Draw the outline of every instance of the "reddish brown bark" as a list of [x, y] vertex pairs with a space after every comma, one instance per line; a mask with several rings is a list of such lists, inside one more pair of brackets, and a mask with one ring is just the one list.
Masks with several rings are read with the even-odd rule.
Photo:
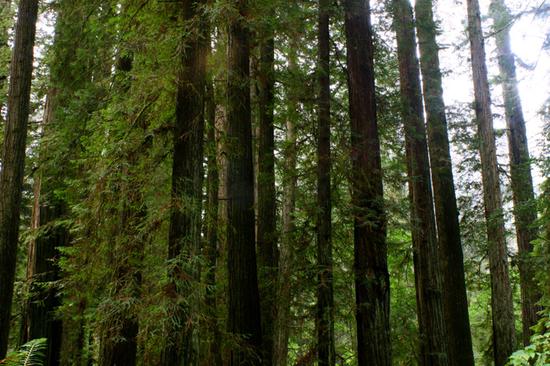
[[356, 308], [358, 365], [385, 366], [391, 365], [391, 354], [389, 312], [389, 277], [387, 263], [386, 222], [383, 198], [382, 171], [376, 111], [373, 54], [372, 28], [370, 20], [370, 2], [362, 0], [344, 0], [350, 118], [351, 118], [352, 202], [354, 210], [354, 266], [356, 297]]
[[441, 283], [441, 272], [437, 242], [435, 220], [433, 208], [429, 161], [421, 91], [419, 65], [416, 53], [416, 44], [411, 5], [408, 0], [394, 0], [392, 4], [394, 19], [394, 26], [397, 37], [402, 113], [407, 149], [407, 159], [409, 182], [412, 188], [412, 230], [415, 261], [415, 271], [420, 339], [421, 365], [448, 365], [446, 331], [444, 322]]
[[10, 81], [7, 106], [7, 119], [4, 129], [4, 140], [2, 154], [2, 169], [0, 173], [0, 297], [0, 350], [0, 360], [6, 355], [10, 325], [10, 314], [13, 291], [19, 230], [20, 214], [25, 162], [25, 153], [28, 121], [30, 112], [30, 95], [33, 66], [33, 49], [35, 40], [38, 5], [38, 0], [21, 0], [19, 4], [18, 13], [10, 72]]

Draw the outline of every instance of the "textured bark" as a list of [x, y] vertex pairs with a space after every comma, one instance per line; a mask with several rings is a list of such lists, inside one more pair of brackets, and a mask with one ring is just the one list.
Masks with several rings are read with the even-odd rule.
[[228, 332], [233, 344], [229, 361], [229, 365], [261, 365], [261, 348], [262, 342], [255, 241], [254, 198], [254, 186], [252, 152], [252, 130], [251, 123], [249, 65], [250, 48], [249, 43], [249, 32], [247, 25], [248, 4], [246, 0], [240, 0], [235, 2], [240, 16], [233, 20], [229, 27], [228, 82], [227, 94], [228, 100], [227, 122], [228, 156], [227, 188], [228, 212], [227, 244], [228, 248]]
[[384, 207], [380, 147], [376, 114], [372, 30], [370, 20], [370, 2], [362, 0], [345, 0], [345, 22], [347, 46], [347, 57], [350, 115], [351, 120], [352, 202], [354, 209], [354, 249], [355, 255], [354, 270], [355, 274], [358, 365], [385, 366], [391, 365], [391, 354], [389, 312], [389, 277], [387, 265], [386, 223]]
[[12, 59], [10, 70], [10, 81], [7, 106], [7, 119], [4, 132], [4, 141], [2, 153], [2, 170], [0, 174], [0, 297], [0, 350], [0, 359], [6, 355], [10, 324], [10, 314], [13, 291], [19, 231], [20, 211], [25, 160], [25, 152], [28, 120], [30, 111], [30, 94], [33, 65], [33, 48], [35, 39], [38, 4], [38, 0], [20, 0], [19, 5]]
[[392, 5], [397, 42], [400, 78], [401, 108], [407, 146], [407, 160], [409, 176], [409, 183], [412, 187], [412, 229], [415, 259], [415, 268], [418, 316], [419, 321], [421, 360], [421, 365], [448, 365], [446, 331], [443, 316], [443, 308], [441, 284], [441, 271], [439, 260], [431, 185], [429, 161], [420, 82], [420, 74], [416, 46], [412, 9], [409, 0], [393, 0]]
[[492, 0], [491, 5], [491, 15], [494, 21], [499, 67], [504, 99], [510, 162], [511, 181], [513, 196], [515, 224], [518, 249], [523, 333], [523, 344], [527, 346], [533, 333], [530, 328], [536, 324], [538, 320], [537, 312], [542, 309], [536, 305], [540, 297], [534, 278], [533, 266], [530, 262], [529, 257], [533, 249], [531, 242], [537, 238], [535, 226], [537, 214], [526, 129], [517, 82], [514, 56], [511, 49], [510, 40], [510, 30], [513, 20], [509, 10], [503, 0]]
[[481, 23], [479, 5], [478, 0], [467, 0], [468, 16], [468, 29], [470, 41], [475, 98], [475, 106], [480, 146], [485, 213], [487, 227], [488, 253], [490, 269], [492, 295], [493, 347], [495, 365], [503, 366], [515, 347], [515, 333], [512, 294], [510, 283], [501, 193], [498, 172], [496, 149], [491, 110], [491, 104], [484, 45]]
[[331, 231], [331, 192], [330, 171], [331, 165], [330, 142], [330, 41], [329, 26], [330, 0], [319, 0], [318, 34], [318, 61], [319, 85], [318, 118], [317, 163], [317, 202], [318, 206], [317, 225], [317, 259], [318, 273], [317, 296], [317, 354], [319, 366], [330, 366], [335, 364], [334, 331], [334, 309], [333, 276], [332, 269], [333, 265]]
[[199, 0], [187, 0], [183, 4], [184, 31], [182, 37], [181, 64], [177, 81], [176, 110], [176, 121], [174, 129], [174, 144], [172, 174], [172, 207], [168, 243], [168, 259], [174, 262], [169, 271], [170, 285], [173, 290], [173, 318], [169, 323], [171, 336], [166, 345], [162, 355], [162, 364], [166, 366], [183, 365], [196, 365], [198, 361], [198, 335], [194, 325], [198, 323], [196, 304], [197, 299], [193, 299], [198, 273], [198, 265], [196, 258], [200, 251], [202, 191], [203, 172], [204, 104], [206, 81], [206, 58], [208, 47], [206, 43], [204, 17], [199, 9], [205, 1]]
[[258, 196], [257, 207], [258, 211], [257, 236], [259, 277], [259, 290], [260, 288], [263, 350], [262, 354], [263, 360], [263, 365], [271, 365], [273, 358], [274, 323], [276, 315], [276, 294], [278, 250], [277, 245], [276, 220], [276, 210], [274, 136], [274, 41], [270, 33], [266, 39], [261, 40], [259, 72], [258, 79], [259, 83], [259, 118], [258, 155], [258, 171], [257, 182]]
[[417, 35], [419, 40], [420, 58], [428, 133], [429, 148], [439, 248], [445, 288], [443, 295], [445, 322], [447, 326], [448, 342], [448, 358], [449, 364], [457, 366], [474, 366], [474, 360], [469, 319], [462, 247], [450, 150], [439, 60], [438, 46], [436, 40], [436, 27], [433, 14], [433, 5], [431, 0], [417, 0], [415, 6]]
[[[280, 249], [278, 281], [277, 288], [278, 310], [275, 328], [274, 357], [273, 365], [278, 366], [286, 366], [288, 362], [288, 348], [291, 294], [291, 277], [293, 266], [292, 250], [295, 236], [295, 224], [294, 217], [297, 187], [297, 148], [296, 121], [299, 117], [297, 111], [297, 104], [292, 85], [288, 90], [285, 148], [283, 153], [284, 161], [282, 216], [282, 231]], [[291, 39], [292, 45], [288, 57], [290, 74], [296, 72], [297, 66], [296, 43], [295, 39]]]

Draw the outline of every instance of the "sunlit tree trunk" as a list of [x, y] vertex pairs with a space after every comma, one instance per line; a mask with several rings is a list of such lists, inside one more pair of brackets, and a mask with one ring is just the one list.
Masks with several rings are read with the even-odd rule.
[[512, 292], [510, 284], [502, 202], [498, 170], [495, 139], [491, 109], [491, 102], [485, 57], [484, 41], [482, 32], [479, 5], [478, 0], [467, 0], [468, 18], [468, 29], [471, 48], [472, 67], [475, 97], [475, 108], [480, 142], [480, 151], [486, 223], [487, 227], [488, 252], [491, 280], [492, 298], [493, 348], [495, 365], [503, 366], [515, 348], [515, 334]]
[[344, 1], [347, 56], [350, 117], [351, 119], [352, 201], [354, 212], [354, 251], [355, 257], [354, 268], [355, 280], [358, 362], [358, 366], [391, 366], [391, 354], [389, 312], [389, 278], [387, 262], [386, 224], [383, 196], [382, 173], [375, 99], [372, 29], [370, 19], [370, 2], [362, 0], [348, 0]]
[[439, 248], [445, 288], [443, 295], [445, 321], [448, 337], [448, 360], [451, 365], [460, 366], [474, 366], [474, 360], [470, 328], [465, 280], [463, 255], [453, 174], [442, 85], [442, 79], [439, 61], [439, 49], [436, 39], [437, 30], [434, 20], [432, 0], [416, 0], [415, 7], [417, 36], [419, 40], [420, 58], [428, 134], [429, 148], [437, 228]]
[[524, 345], [528, 345], [533, 332], [530, 328], [536, 324], [538, 320], [537, 312], [541, 310], [536, 304], [540, 297], [534, 279], [533, 265], [529, 262], [529, 256], [533, 249], [532, 241], [538, 238], [534, 227], [537, 215], [527, 136], [521, 101], [518, 89], [516, 74], [515, 61], [510, 42], [510, 28], [513, 23], [512, 15], [503, 0], [492, 0], [491, 5], [491, 15], [494, 21], [494, 28], [496, 40], [500, 75], [504, 99], [510, 162], [510, 170], [513, 196], [516, 236], [518, 248], [521, 295], [521, 302]]

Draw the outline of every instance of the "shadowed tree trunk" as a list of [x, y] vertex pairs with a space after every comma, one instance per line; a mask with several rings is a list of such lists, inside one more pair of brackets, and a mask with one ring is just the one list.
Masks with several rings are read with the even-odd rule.
[[2, 154], [2, 169], [0, 173], [0, 297], [0, 350], [0, 359], [4, 358], [7, 350], [10, 322], [11, 305], [12, 301], [18, 241], [23, 179], [25, 163], [25, 152], [28, 122], [30, 111], [30, 95], [33, 66], [33, 48], [35, 40], [38, 5], [38, 0], [21, 0], [19, 4], [18, 13], [10, 72], [10, 83], [8, 92], [7, 113], [7, 120], [5, 124]]
[[276, 225], [276, 210], [274, 138], [274, 43], [272, 31], [266, 31], [265, 38], [260, 40], [259, 89], [259, 117], [258, 156], [258, 175], [257, 179], [258, 199], [257, 205], [258, 211], [257, 243], [258, 249], [259, 284], [262, 314], [262, 336], [263, 344], [262, 349], [263, 365], [271, 365], [273, 360], [274, 332], [274, 323], [276, 316], [276, 300], [278, 255]]
[[172, 172], [172, 207], [168, 243], [168, 258], [172, 263], [169, 269], [169, 280], [173, 291], [173, 318], [170, 322], [170, 335], [162, 355], [162, 365], [167, 366], [180, 366], [196, 365], [198, 361], [198, 335], [194, 325], [198, 323], [196, 316], [197, 297], [196, 284], [198, 273], [198, 264], [196, 260], [200, 249], [201, 215], [203, 170], [204, 106], [206, 74], [207, 37], [204, 33], [207, 29], [201, 7], [206, 2], [202, 0], [185, 0], [182, 6], [184, 29], [182, 36], [183, 46], [180, 50], [181, 64], [177, 80], [176, 115]]
[[513, 197], [516, 234], [518, 248], [521, 296], [522, 321], [523, 329], [523, 344], [527, 346], [533, 333], [530, 328], [536, 324], [538, 320], [537, 312], [542, 309], [535, 304], [540, 298], [534, 279], [533, 267], [529, 260], [529, 256], [533, 249], [531, 242], [537, 238], [535, 226], [537, 215], [527, 136], [521, 101], [517, 84], [515, 62], [510, 43], [510, 30], [513, 20], [504, 0], [492, 0], [491, 5], [491, 15], [494, 21], [499, 67], [504, 99], [510, 162], [510, 168]]
[[501, 193], [498, 171], [495, 139], [491, 109], [491, 103], [485, 56], [485, 51], [481, 23], [479, 4], [477, 0], [467, 0], [468, 20], [468, 29], [471, 48], [472, 67], [475, 97], [475, 108], [480, 142], [480, 151], [486, 223], [487, 227], [488, 252], [491, 280], [492, 298], [493, 348], [495, 365], [500, 366], [504, 365], [515, 348], [515, 333], [512, 294], [510, 283]]
[[446, 331], [443, 316], [443, 309], [441, 285], [441, 272], [439, 261], [431, 185], [429, 161], [420, 82], [420, 74], [418, 62], [412, 10], [409, 0], [393, 0], [392, 5], [397, 42], [400, 79], [401, 101], [401, 112], [403, 120], [407, 150], [407, 160], [410, 184], [412, 188], [412, 230], [414, 249], [418, 317], [419, 321], [421, 360], [421, 365], [448, 365], [447, 356]]
[[252, 134], [250, 100], [250, 58], [249, 31], [246, 17], [248, 13], [248, 2], [244, 0], [235, 1], [238, 16], [233, 19], [229, 27], [228, 82], [227, 96], [228, 100], [227, 122], [228, 164], [227, 180], [228, 218], [227, 238], [228, 254], [228, 332], [233, 338], [229, 364], [233, 366], [242, 365], [260, 365], [262, 339], [255, 245], [254, 198], [254, 186], [252, 152]]
[[331, 195], [330, 172], [331, 163], [330, 156], [330, 42], [329, 26], [330, 0], [319, 0], [318, 34], [318, 52], [319, 96], [318, 105], [317, 178], [317, 202], [318, 206], [317, 227], [317, 259], [318, 263], [317, 312], [316, 324], [317, 328], [317, 353], [319, 366], [330, 366], [335, 364], [334, 332], [334, 300], [333, 289], [331, 225]]
[[415, 6], [417, 34], [419, 39], [420, 59], [428, 133], [429, 148], [439, 248], [445, 288], [443, 295], [445, 321], [448, 337], [448, 360], [450, 365], [459, 366], [474, 366], [474, 361], [470, 328], [464, 270], [463, 255], [452, 167], [442, 86], [442, 79], [439, 62], [438, 46], [436, 40], [437, 31], [433, 16], [433, 5], [431, 0], [416, 0]]
[[387, 263], [386, 222], [384, 207], [380, 147], [376, 114], [372, 30], [370, 19], [370, 2], [362, 0], [348, 0], [344, 1], [350, 116], [351, 120], [352, 202], [354, 210], [354, 272], [355, 276], [358, 366], [391, 366], [391, 354], [389, 312], [389, 277]]

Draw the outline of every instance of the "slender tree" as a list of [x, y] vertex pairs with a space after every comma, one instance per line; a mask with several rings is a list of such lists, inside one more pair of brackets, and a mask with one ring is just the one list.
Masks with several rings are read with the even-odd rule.
[[[62, 333], [62, 321], [54, 314], [61, 301], [59, 287], [54, 283], [60, 279], [60, 271], [57, 261], [60, 255], [56, 247], [62, 247], [68, 244], [69, 234], [65, 227], [55, 222], [66, 214], [66, 203], [52, 195], [51, 180], [46, 180], [44, 187], [41, 173], [37, 173], [34, 178], [33, 194], [34, 192], [31, 222], [31, 229], [36, 230], [37, 234], [29, 243], [28, 250], [26, 275], [29, 288], [29, 297], [23, 306], [20, 339], [21, 345], [33, 339], [45, 338], [49, 341], [46, 353], [46, 365], [50, 366], [59, 365]], [[56, 90], [52, 88], [48, 93], [44, 109], [42, 128], [48, 130], [48, 125], [53, 117]]]
[[[10, 50], [8, 42], [8, 38], [9, 36], [8, 31], [11, 24], [11, 0], [1, 0], [0, 3], [0, 112], [1, 112], [5, 104], [5, 86], [8, 79], [9, 65], [9, 58]], [[3, 125], [4, 121], [3, 114], [0, 113], [0, 125]]]
[[254, 203], [254, 187], [252, 153], [252, 134], [250, 100], [250, 79], [249, 62], [250, 50], [249, 31], [247, 22], [248, 4], [247, 0], [239, 0], [234, 3], [236, 11], [229, 24], [228, 84], [227, 88], [228, 108], [227, 112], [228, 166], [227, 180], [228, 218], [227, 240], [228, 250], [228, 333], [234, 337], [229, 363], [231, 365], [260, 365], [262, 340], [255, 246]]
[[534, 225], [537, 218], [537, 212], [534, 206], [535, 200], [527, 136], [521, 101], [517, 84], [515, 61], [510, 42], [510, 28], [513, 23], [512, 15], [506, 5], [504, 0], [493, 0], [490, 7], [493, 20], [496, 39], [500, 77], [504, 97], [505, 113], [510, 161], [510, 170], [513, 196], [516, 236], [518, 248], [521, 295], [521, 302], [524, 345], [528, 345], [533, 332], [530, 328], [534, 326], [538, 320], [537, 312], [541, 310], [536, 304], [540, 297], [534, 279], [533, 267], [530, 263], [529, 256], [533, 249], [532, 241], [538, 237]]
[[441, 272], [438, 253], [435, 221], [432, 196], [428, 150], [425, 129], [419, 66], [417, 57], [412, 8], [408, 0], [393, 0], [392, 5], [397, 42], [400, 78], [401, 106], [407, 148], [407, 160], [409, 175], [409, 183], [412, 188], [412, 231], [414, 247], [417, 302], [420, 335], [421, 365], [448, 365], [447, 352], [446, 331], [444, 322], [441, 283]]
[[358, 365], [391, 365], [391, 354], [389, 312], [389, 277], [387, 263], [386, 222], [383, 199], [382, 173], [375, 98], [372, 28], [370, 18], [370, 2], [362, 0], [346, 0], [344, 4], [345, 10], [345, 18], [350, 116], [351, 120], [352, 202], [355, 211], [354, 218], [354, 233], [356, 309], [357, 331]]
[[[288, 362], [288, 351], [289, 331], [291, 292], [291, 278], [293, 267], [293, 246], [295, 235], [295, 215], [298, 176], [297, 167], [297, 146], [296, 123], [299, 117], [295, 85], [289, 85], [287, 92], [287, 102], [285, 147], [283, 151], [284, 171], [283, 179], [282, 225], [277, 289], [278, 309], [275, 332], [274, 366], [286, 366]], [[298, 72], [297, 55], [297, 34], [293, 33], [291, 37], [288, 55], [288, 71], [292, 76]]]
[[195, 300], [189, 296], [193, 289], [198, 274], [196, 257], [199, 253], [203, 173], [204, 105], [206, 81], [206, 57], [208, 48], [205, 32], [206, 28], [202, 7], [205, 1], [201, 0], [188, 0], [183, 3], [182, 14], [184, 25], [180, 58], [181, 62], [177, 82], [176, 109], [176, 121], [174, 131], [174, 144], [172, 170], [172, 207], [168, 243], [168, 257], [174, 264], [169, 271], [169, 278], [176, 295], [173, 318], [170, 323], [170, 337], [163, 352], [162, 365], [196, 365], [198, 361], [198, 349], [197, 335], [195, 327], [196, 307]]
[[475, 107], [479, 138], [486, 223], [487, 227], [488, 249], [490, 269], [492, 297], [493, 347], [495, 365], [500, 366], [504, 365], [515, 347], [515, 333], [512, 294], [510, 283], [501, 193], [498, 172], [495, 138], [493, 127], [493, 123], [490, 94], [485, 57], [484, 41], [482, 32], [479, 5], [478, 0], [467, 0], [468, 18], [468, 28], [471, 50], [472, 67], [475, 97]]
[[38, 5], [38, 0], [21, 0], [19, 4], [18, 13], [10, 72], [10, 81], [7, 106], [7, 120], [5, 126], [2, 156], [2, 168], [0, 175], [0, 299], [0, 359], [5, 356], [7, 349], [10, 324], [10, 314], [14, 282], [17, 249], [19, 234], [19, 219], [25, 162], [25, 154], [27, 127], [30, 111], [30, 94], [33, 65], [33, 48], [35, 40]]
[[432, 0], [416, 0], [415, 7], [417, 36], [419, 40], [420, 59], [427, 124], [431, 168], [439, 248], [445, 288], [443, 295], [445, 322], [447, 326], [448, 342], [448, 360], [451, 365], [462, 366], [474, 366], [474, 360], [470, 328], [465, 280], [463, 255], [451, 159], [442, 85], [442, 79], [439, 62], [439, 49], [436, 39], [437, 29], [434, 21]]
[[257, 207], [258, 213], [257, 236], [260, 294], [262, 315], [263, 365], [272, 365], [273, 355], [274, 322], [276, 315], [276, 294], [278, 250], [277, 245], [276, 218], [275, 165], [274, 150], [275, 146], [274, 133], [274, 89], [275, 85], [274, 72], [274, 44], [273, 33], [269, 24], [265, 24], [266, 31], [259, 33], [264, 36], [260, 39], [259, 86], [259, 119], [258, 154], [258, 175], [257, 180], [258, 198]]
[[217, 298], [216, 293], [218, 258], [219, 224], [219, 199], [218, 195], [219, 189], [219, 165], [217, 159], [216, 116], [216, 106], [215, 95], [212, 80], [208, 80], [206, 88], [206, 97], [205, 118], [207, 130], [206, 136], [207, 176], [207, 191], [206, 230], [206, 254], [208, 266], [206, 279], [208, 286], [205, 301], [208, 308], [207, 329], [210, 333], [210, 335], [207, 360], [214, 366], [222, 366], [222, 358], [220, 341], [221, 336], [217, 318]]
[[330, 150], [330, 47], [329, 21], [330, 1], [320, 0], [319, 5], [318, 34], [318, 63], [319, 83], [317, 161], [317, 202], [319, 211], [317, 219], [317, 251], [318, 271], [317, 304], [317, 352], [319, 365], [328, 366], [334, 365], [335, 361], [334, 336], [334, 305], [332, 263], [331, 217]]

